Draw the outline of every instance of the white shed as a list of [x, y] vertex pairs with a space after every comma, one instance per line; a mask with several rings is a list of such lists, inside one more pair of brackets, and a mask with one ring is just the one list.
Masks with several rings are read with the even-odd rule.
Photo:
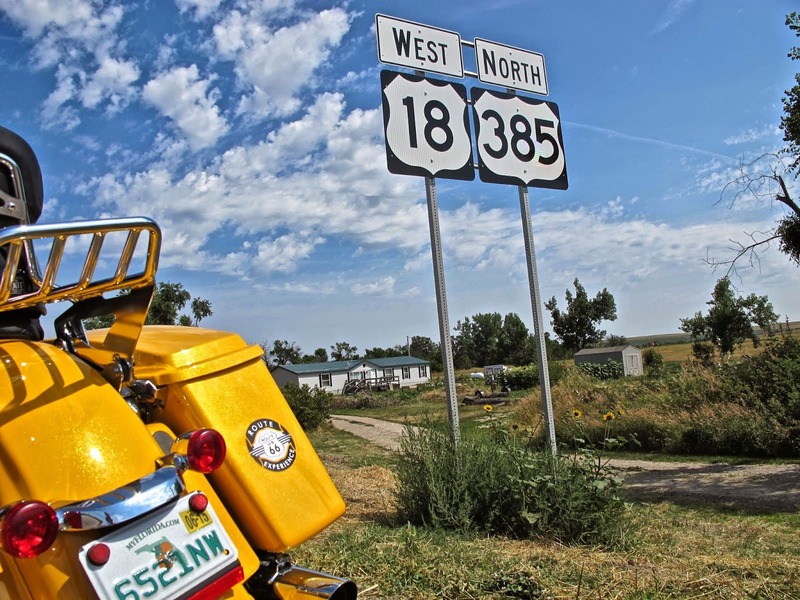
[[574, 355], [574, 364], [589, 363], [605, 364], [609, 359], [623, 364], [623, 372], [625, 376], [639, 376], [643, 374], [643, 363], [640, 349], [630, 345], [617, 346], [596, 348], [588, 348], [581, 350]]

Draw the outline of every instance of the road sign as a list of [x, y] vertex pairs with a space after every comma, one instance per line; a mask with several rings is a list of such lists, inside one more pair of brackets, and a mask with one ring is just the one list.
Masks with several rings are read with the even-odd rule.
[[478, 75], [481, 82], [543, 95], [548, 95], [548, 88], [543, 55], [478, 38], [474, 38], [474, 44]]
[[466, 90], [464, 85], [385, 70], [381, 74], [383, 114], [388, 168], [391, 173], [466, 180], [474, 180], [474, 172]]
[[464, 77], [460, 34], [404, 20], [377, 14], [376, 21], [379, 60], [384, 63], [457, 77]]
[[471, 89], [480, 180], [488, 182], [567, 190], [568, 184], [559, 113], [555, 103], [475, 87]]

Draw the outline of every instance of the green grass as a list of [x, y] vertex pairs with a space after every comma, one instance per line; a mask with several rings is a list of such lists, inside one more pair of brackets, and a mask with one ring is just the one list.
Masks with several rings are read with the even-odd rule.
[[[387, 492], [385, 481], [372, 475], [387, 465], [384, 451], [375, 454], [368, 442], [342, 432], [321, 430], [311, 435], [315, 446], [329, 448], [321, 453], [349, 507], [345, 517], [292, 554], [299, 564], [355, 579], [365, 600], [403, 598], [408, 600], [461, 599], [662, 599], [705, 598], [728, 599], [800, 600], [800, 546], [797, 542], [800, 513], [756, 515], [706, 508], [684, 508], [669, 503], [635, 504], [619, 517], [630, 520], [632, 534], [623, 550], [611, 551], [588, 547], [566, 547], [548, 540], [528, 541], [451, 533], [400, 524], [390, 503], [364, 506]], [[345, 459], [336, 453], [336, 448], [346, 449]]]

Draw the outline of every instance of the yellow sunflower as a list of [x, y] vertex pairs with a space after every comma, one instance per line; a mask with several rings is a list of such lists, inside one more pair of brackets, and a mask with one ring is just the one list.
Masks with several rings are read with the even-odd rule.
[[580, 419], [583, 415], [582, 411], [576, 408], [572, 410], [572, 415], [574, 419]]
[[487, 404], [483, 407], [485, 411], [489, 413], [493, 412], [493, 407], [494, 406]]
[[603, 421], [607, 421], [615, 419], [615, 415], [613, 411], [607, 411], [603, 416]]

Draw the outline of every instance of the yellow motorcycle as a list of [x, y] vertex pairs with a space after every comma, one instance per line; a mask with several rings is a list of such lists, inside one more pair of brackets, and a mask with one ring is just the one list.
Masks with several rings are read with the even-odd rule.
[[[56, 224], [35, 224], [42, 211], [42, 179], [35, 153], [23, 139], [0, 127], [0, 399], [0, 598], [139, 600], [237, 598], [350, 600], [358, 596], [354, 582], [296, 566], [287, 552], [327, 527], [345, 512], [343, 500], [261, 359], [261, 350], [231, 333], [188, 327], [144, 326], [153, 293], [161, 240], [158, 225], [145, 217]], [[67, 307], [55, 320], [55, 338], [46, 339], [39, 320], [47, 308]], [[109, 328], [86, 331], [84, 320], [111, 315]], [[36, 257], [48, 257], [41, 268]]]

